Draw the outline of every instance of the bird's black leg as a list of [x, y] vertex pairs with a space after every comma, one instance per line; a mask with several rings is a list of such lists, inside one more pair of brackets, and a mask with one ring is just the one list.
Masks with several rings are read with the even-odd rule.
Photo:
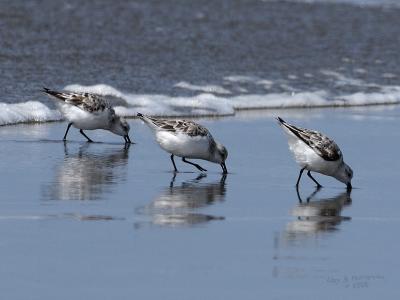
[[225, 162], [223, 162], [222, 164], [221, 162], [222, 171], [223, 169], [223, 174], [227, 174], [228, 173], [227, 168]]
[[298, 187], [297, 185], [296, 187], [296, 191], [299, 202], [300, 203], [304, 202], [302, 201]]
[[124, 138], [126, 144], [131, 144], [132, 143], [130, 139], [129, 135], [125, 135]]
[[177, 174], [175, 171], [174, 174], [171, 180], [170, 184], [170, 188], [172, 189], [174, 185], [175, 179]]
[[64, 152], [65, 156], [68, 156], [68, 150], [66, 141], [65, 140], [63, 141], [64, 147]]
[[207, 170], [203, 168], [199, 165], [188, 161], [184, 158], [186, 157], [183, 157], [182, 160], [184, 162], [190, 164], [194, 166], [201, 171], [207, 171]]
[[310, 170], [309, 172], [308, 170], [307, 175], [317, 184], [317, 188], [321, 188], [323, 186], [321, 185], [315, 180], [311, 174]]
[[68, 124], [67, 129], [63, 138], [63, 141], [66, 141], [66, 139], [68, 132], [70, 128], [73, 123], [72, 122]]
[[174, 167], [174, 172], [178, 172], [176, 165], [174, 161], [174, 156], [175, 155], [171, 154], [171, 157], [170, 157]]
[[301, 169], [297, 180], [296, 187], [297, 188], [298, 188], [302, 174], [305, 169], [305, 167]]
[[131, 145], [131, 143], [129, 143], [125, 142], [124, 147], [125, 150], [129, 149]]
[[80, 129], [80, 133], [89, 141], [87, 142], [94, 142], [82, 131], [84, 130]]
[[223, 187], [225, 184], [226, 179], [227, 175], [227, 174], [224, 173], [221, 178], [220, 183], [221, 186]]
[[351, 183], [348, 183], [347, 186], [347, 192], [350, 193], [352, 189], [352, 187]]

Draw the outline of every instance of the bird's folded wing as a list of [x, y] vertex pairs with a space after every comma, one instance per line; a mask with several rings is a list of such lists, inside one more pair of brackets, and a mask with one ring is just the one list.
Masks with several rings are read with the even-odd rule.
[[314, 150], [315, 152], [325, 160], [330, 161], [334, 161], [342, 159], [342, 154], [340, 149], [336, 143], [332, 140], [323, 134], [317, 131], [301, 128], [291, 125], [287, 123], [282, 123], [286, 127], [295, 135]]
[[299, 132], [299, 134], [304, 142], [308, 145], [320, 156], [325, 160], [330, 161], [335, 161], [341, 159], [342, 155], [341, 151], [338, 146], [335, 142], [319, 132], [310, 130], [303, 130]]
[[172, 132], [177, 134], [180, 133], [184, 133], [190, 136], [205, 136], [210, 135], [209, 131], [204, 127], [194, 122], [185, 120], [175, 120], [157, 119], [148, 117], [149, 120], [160, 130], [164, 130]]

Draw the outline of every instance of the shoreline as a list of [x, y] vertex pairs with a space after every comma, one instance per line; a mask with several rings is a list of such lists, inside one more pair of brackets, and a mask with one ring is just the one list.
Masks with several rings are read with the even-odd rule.
[[[251, 112], [263, 114], [263, 113], [268, 114], [274, 111], [278, 111], [282, 112], [287, 111], [309, 111], [329, 109], [348, 109], [357, 108], [392, 107], [396, 107], [400, 106], [400, 102], [392, 103], [386, 103], [365, 104], [355, 105], [331, 105], [309, 106], [297, 106], [283, 107], [279, 106], [275, 107], [244, 108], [235, 109], [235, 113], [231, 114], [217, 114], [219, 115], [211, 114], [183, 115], [170, 116], [166, 116], [157, 114], [150, 114], [149, 116], [162, 118], [167, 119], [187, 118], [196, 119], [222, 119], [226, 118], [239, 116], [244, 113]], [[60, 123], [65, 122], [65, 119], [58, 119], [60, 120], [37, 121], [16, 122], [3, 124], [0, 124], [0, 127], [22, 125], [33, 125], [53, 123]], [[139, 119], [137, 116], [121, 116], [129, 120], [134, 120]]]

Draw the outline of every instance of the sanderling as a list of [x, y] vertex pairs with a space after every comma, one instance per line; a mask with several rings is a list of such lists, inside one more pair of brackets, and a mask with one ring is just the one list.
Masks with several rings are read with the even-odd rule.
[[116, 115], [114, 110], [107, 101], [96, 95], [89, 93], [59, 92], [51, 90], [47, 88], [43, 88], [43, 92], [56, 98], [57, 99], [62, 101], [61, 103], [60, 110], [69, 123], [63, 139], [65, 142], [69, 130], [72, 125], [80, 130], [80, 132], [89, 142], [93, 142], [82, 130], [90, 130], [101, 129], [108, 130], [118, 135], [123, 136], [126, 143], [130, 144], [131, 142], [128, 134], [130, 129], [129, 125], [125, 119]]
[[227, 149], [221, 144], [216, 142], [208, 130], [204, 127], [194, 122], [185, 120], [168, 120], [149, 117], [138, 113], [137, 116], [141, 119], [152, 129], [161, 148], [170, 153], [175, 172], [178, 171], [175, 164], [174, 155], [181, 157], [183, 162], [190, 164], [194, 166], [201, 171], [208, 171], [197, 164], [196, 164], [186, 160], [186, 158], [201, 159], [220, 164], [224, 174], [228, 172], [225, 164], [228, 154]]
[[308, 170], [307, 175], [317, 184], [317, 188], [322, 186], [315, 180], [311, 174], [311, 171], [320, 173], [329, 176], [331, 176], [346, 184], [348, 191], [352, 189], [351, 181], [353, 176], [353, 171], [343, 160], [343, 156], [341, 151], [336, 143], [328, 137], [317, 131], [300, 128], [289, 124], [279, 117], [277, 119], [288, 136], [289, 147], [293, 154], [296, 161], [301, 167], [296, 186], [298, 188], [301, 176], [304, 170]]

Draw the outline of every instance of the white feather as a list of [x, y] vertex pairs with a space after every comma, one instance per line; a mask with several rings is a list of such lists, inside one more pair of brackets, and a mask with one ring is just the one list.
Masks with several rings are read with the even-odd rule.
[[94, 114], [83, 110], [73, 105], [63, 103], [59, 105], [61, 111], [64, 116], [68, 121], [73, 123], [73, 126], [79, 129], [88, 130], [103, 129], [107, 129], [110, 127], [109, 116], [109, 111], [105, 110], [102, 112]]
[[160, 131], [156, 131], [156, 139], [159, 144], [161, 148], [168, 152], [177, 156], [189, 158], [200, 159], [210, 159], [209, 145], [209, 141], [208, 137], [204, 136], [198, 136], [192, 137], [182, 133], [175, 134], [168, 131], [158, 130]]

